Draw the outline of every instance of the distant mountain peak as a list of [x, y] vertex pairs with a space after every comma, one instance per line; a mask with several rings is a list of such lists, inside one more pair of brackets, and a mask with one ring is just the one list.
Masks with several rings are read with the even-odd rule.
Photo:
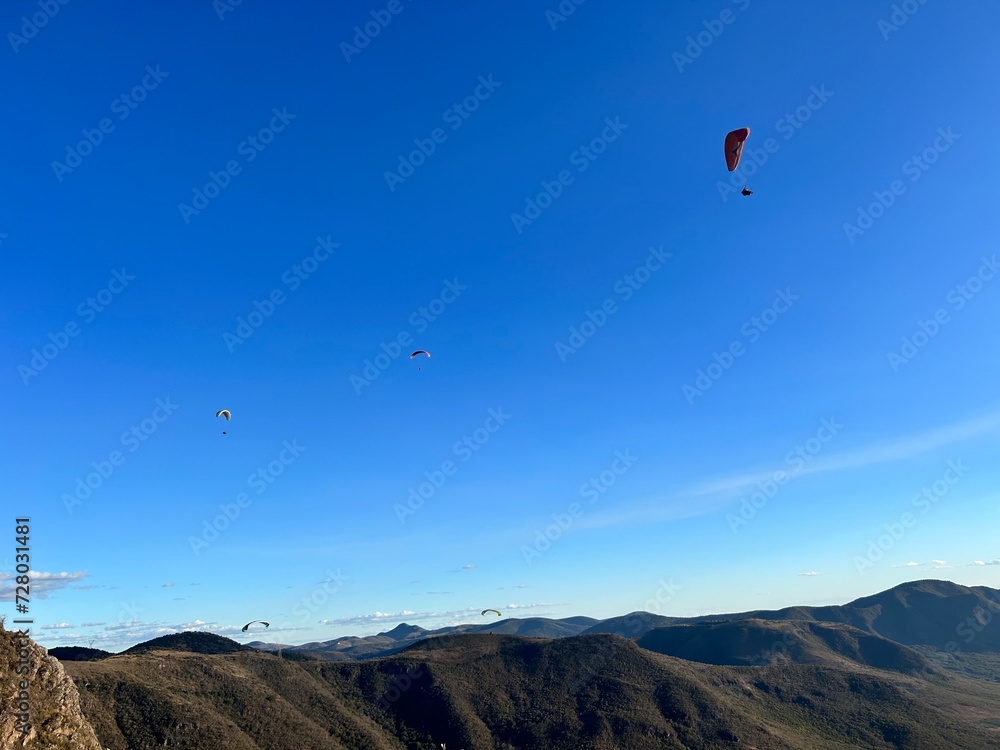
[[402, 623], [391, 630], [387, 632], [379, 633], [378, 635], [392, 638], [395, 640], [401, 640], [415, 634], [429, 632], [419, 626]]
[[906, 602], [910, 596], [923, 594], [945, 598], [973, 593], [969, 588], [949, 581], [932, 579], [920, 579], [922, 580], [904, 582], [887, 590], [849, 602], [844, 606], [862, 608], [873, 606], [891, 600]]

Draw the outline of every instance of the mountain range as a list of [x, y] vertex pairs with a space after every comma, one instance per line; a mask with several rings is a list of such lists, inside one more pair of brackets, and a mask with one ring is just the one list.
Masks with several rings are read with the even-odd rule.
[[[39, 663], [56, 656], [76, 686], [81, 716], [66, 718], [65, 726], [91, 729], [104, 748], [119, 750], [160, 747], [253, 749], [314, 748], [433, 748], [472, 749], [737, 748], [768, 750], [859, 748], [986, 750], [1000, 746], [1000, 590], [920, 580], [842, 605], [683, 618], [636, 613], [613, 618], [516, 619], [430, 631], [406, 623], [379, 635], [289, 646], [259, 643], [248, 647], [209, 633], [188, 632], [160, 637], [115, 655], [91, 649], [37, 649]], [[33, 696], [39, 707], [51, 698], [54, 716], [73, 707], [55, 687]], [[0, 675], [9, 682], [9, 663], [0, 663]]]

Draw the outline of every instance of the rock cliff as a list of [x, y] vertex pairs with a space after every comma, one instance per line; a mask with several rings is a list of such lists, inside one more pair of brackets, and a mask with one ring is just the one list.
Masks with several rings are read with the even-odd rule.
[[48, 655], [46, 650], [20, 631], [7, 631], [0, 622], [0, 748], [12, 750], [27, 748], [34, 750], [102, 750], [97, 737], [81, 711], [80, 698], [73, 680], [67, 675], [59, 661]]

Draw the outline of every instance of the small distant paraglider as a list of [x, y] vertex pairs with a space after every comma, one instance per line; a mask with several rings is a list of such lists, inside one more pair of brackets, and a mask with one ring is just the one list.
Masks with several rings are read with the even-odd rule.
[[[737, 169], [741, 158], [743, 146], [750, 133], [750, 127], [744, 127], [730, 132], [726, 135], [724, 148], [728, 171], [732, 172]], [[745, 186], [741, 192], [742, 196], [748, 196], [754, 193]]]
[[493, 609], [486, 609], [481, 612], [482, 616], [486, 616], [487, 612], [492, 612], [496, 613], [497, 616], [502, 616], [502, 614], [499, 610]]
[[[426, 355], [429, 359], [431, 355], [427, 351], [423, 350], [418, 350], [413, 352], [410, 356], [411, 360], [415, 358], [419, 355]], [[422, 370], [422, 368], [418, 367], [418, 370]]]
[[256, 621], [252, 621], [248, 623], [242, 628], [242, 632], [247, 632], [251, 625], [256, 624], [254, 623], [259, 623], [263, 624], [266, 630], [269, 626], [269, 622], [260, 620]]
[[[231, 412], [226, 409], [222, 409], [217, 412], [216, 417], [224, 416], [227, 422], [231, 419]], [[223, 435], [227, 434], [226, 431], [221, 432]]]

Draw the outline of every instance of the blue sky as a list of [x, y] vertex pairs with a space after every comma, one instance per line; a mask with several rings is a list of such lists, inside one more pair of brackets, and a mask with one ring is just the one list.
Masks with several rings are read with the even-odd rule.
[[[996, 320], [1000, 311], [993, 172], [998, 7], [983, 0], [955, 8], [938, 0], [903, 5], [859, 2], [794, 7], [761, 1], [613, 4], [528, 3], [507, 7], [407, 2], [214, 6], [206, 0], [152, 9], [133, 3], [60, 5], [51, 17], [38, 3], [9, 3], [2, 12], [10, 117], [2, 151], [8, 187], [1, 216], [5, 517], [30, 516], [31, 606], [38, 641], [47, 646], [89, 642], [114, 650], [178, 629], [200, 628], [239, 638], [244, 621], [270, 619], [270, 639], [292, 643], [374, 633], [404, 621], [430, 627], [478, 620], [482, 607], [523, 615], [606, 617], [642, 609], [672, 616], [842, 602], [921, 577], [1000, 587]], [[738, 173], [726, 172], [722, 144], [726, 132], [751, 127]], [[4, 610], [12, 614], [13, 534], [1, 552]]]

